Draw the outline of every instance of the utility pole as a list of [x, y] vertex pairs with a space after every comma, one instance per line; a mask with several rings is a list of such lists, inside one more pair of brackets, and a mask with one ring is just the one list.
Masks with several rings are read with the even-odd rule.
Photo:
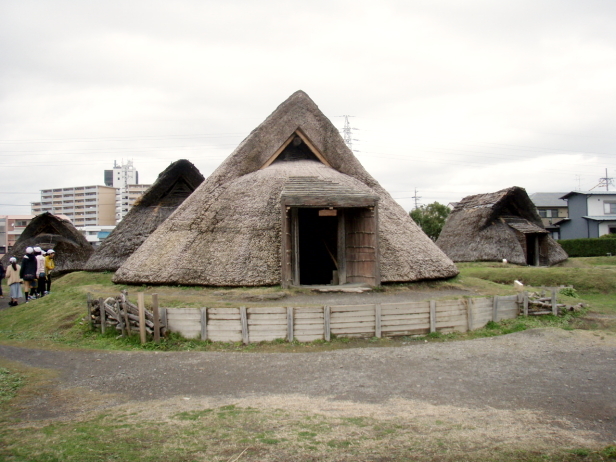
[[606, 167], [605, 172], [605, 177], [601, 178], [600, 177], [600, 181], [599, 186], [605, 186], [606, 191], [609, 191], [609, 186], [611, 183], [613, 187], [613, 178], [609, 177], [608, 176], [608, 170]]
[[421, 197], [417, 195], [417, 188], [415, 188], [414, 192], [415, 192], [414, 196], [411, 197], [414, 199], [415, 206], [414, 209], [418, 209], [419, 207], [419, 199], [421, 199]]

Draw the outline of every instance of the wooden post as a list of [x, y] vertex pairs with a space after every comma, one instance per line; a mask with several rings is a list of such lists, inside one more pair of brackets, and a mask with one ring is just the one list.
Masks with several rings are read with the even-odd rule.
[[430, 300], [430, 316], [429, 314], [430, 320], [430, 333], [432, 333], [436, 332], [436, 301], [434, 300]]
[[375, 307], [375, 335], [378, 339], [382, 337], [381, 326], [381, 312], [382, 314], [381, 304], [376, 304]]
[[465, 300], [467, 309], [467, 329], [468, 331], [472, 331], [474, 327], [474, 321], [473, 312], [474, 302], [472, 298], [470, 298]]
[[529, 298], [528, 292], [525, 291], [523, 294], [524, 298], [523, 299], [523, 312], [524, 316], [528, 317]]
[[126, 330], [120, 307], [120, 301], [116, 300], [115, 304], [116, 310], [116, 314], [122, 337], [126, 337]]
[[138, 292], [138, 303], [139, 319], [139, 323], [140, 339], [142, 344], [146, 343], [147, 339], [146, 337], [145, 312], [145, 294], [142, 292]]
[[201, 319], [200, 317], [201, 323], [201, 340], [205, 341], [206, 339], [207, 341], [207, 308], [201, 308]]
[[103, 298], [99, 298], [99, 308], [101, 324], [101, 334], [105, 334], [106, 314], [104, 306], [104, 302]]
[[552, 292], [551, 298], [552, 310], [552, 314], [555, 316], [559, 315], [558, 314], [557, 301], [556, 290], [554, 287], [551, 292]]
[[287, 338], [289, 342], [293, 342], [294, 336], [294, 311], [293, 307], [287, 307]]
[[498, 296], [494, 296], [493, 301], [492, 320], [493, 322], [497, 322], [498, 320], [498, 300], [499, 302]]
[[159, 312], [158, 293], [153, 293], [152, 296], [152, 302], [153, 324], [154, 322], [153, 331], [153, 339], [155, 343], [160, 343], [160, 316]]
[[166, 330], [167, 330], [167, 309], [165, 308], [160, 308], [161, 320], [162, 327]]
[[126, 304], [128, 300], [128, 293], [125, 289], [121, 294], [121, 306], [124, 311], [124, 319], [127, 331], [128, 336], [130, 336], [132, 332], [131, 329], [130, 321], [128, 315], [128, 309]]
[[87, 293], [87, 313], [91, 330], [95, 329], [94, 328], [94, 321], [92, 317], [92, 300], [91, 293]]
[[331, 339], [331, 330], [330, 326], [331, 312], [330, 306], [324, 306], [324, 333], [325, 341], [330, 341]]
[[241, 328], [242, 332], [242, 340], [244, 344], [248, 344], [249, 342], [249, 336], [247, 320], [247, 316], [246, 307], [242, 306], [244, 307], [240, 307]]

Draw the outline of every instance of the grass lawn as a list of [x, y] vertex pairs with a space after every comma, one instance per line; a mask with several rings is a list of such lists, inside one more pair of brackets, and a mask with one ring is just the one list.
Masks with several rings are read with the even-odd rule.
[[[577, 444], [564, 437], [559, 444], [545, 443], [550, 435], [535, 434], [535, 422], [524, 420], [524, 413], [513, 415], [497, 429], [490, 428], [495, 439], [486, 438], [481, 422], [482, 416], [469, 409], [451, 414], [449, 418], [433, 417], [428, 411], [422, 416], [397, 415], [352, 409], [340, 413], [308, 411], [291, 406], [255, 407], [234, 403], [216, 405], [180, 399], [171, 403], [136, 403], [73, 415], [60, 420], [24, 421], [19, 412], [22, 403], [30, 402], [46, 391], [53, 379], [48, 372], [0, 361], [0, 460], [13, 461], [206, 461], [383, 461], [580, 461], [594, 462], [616, 460], [616, 445], [600, 448]], [[111, 273], [73, 273], [54, 281], [53, 294], [42, 299], [0, 311], [0, 343], [34, 347], [77, 348], [289, 352], [304, 352], [356, 347], [395, 346], [417, 341], [442, 342], [505, 334], [533, 327], [552, 326], [564, 328], [613, 329], [613, 324], [593, 324], [583, 316], [521, 318], [488, 324], [485, 328], [468, 333], [432, 334], [422, 337], [387, 339], [335, 339], [330, 342], [295, 343], [279, 342], [246, 345], [203, 342], [171, 337], [158, 346], [150, 343], [142, 347], [135, 338], [117, 340], [114, 334], [103, 336], [90, 330], [84, 319], [87, 292], [97, 297], [114, 295], [126, 287], [111, 284]], [[552, 268], [536, 268], [487, 263], [460, 264], [460, 276], [448, 281], [403, 285], [385, 285], [383, 291], [407, 290], [411, 287], [432, 288], [454, 287], [467, 289], [483, 295], [505, 295], [514, 293], [513, 280], [520, 280], [530, 287], [573, 285], [580, 299], [560, 297], [568, 303], [587, 302], [593, 312], [616, 316], [616, 257], [571, 259], [563, 265]], [[166, 306], [229, 306], [215, 292], [231, 293], [237, 296], [275, 294], [281, 288], [229, 288], [128, 287], [130, 299], [135, 301], [137, 292], [157, 293]], [[515, 426], [529, 429], [529, 440], [513, 438]], [[257, 306], [258, 302], [241, 304]]]

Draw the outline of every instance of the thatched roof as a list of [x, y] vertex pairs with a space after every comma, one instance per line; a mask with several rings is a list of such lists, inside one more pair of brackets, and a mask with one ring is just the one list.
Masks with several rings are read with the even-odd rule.
[[15, 243], [11, 250], [1, 259], [5, 267], [9, 262], [10, 257], [15, 256], [20, 264], [26, 252], [26, 248], [38, 246], [44, 250], [55, 249], [55, 268], [54, 273], [58, 274], [82, 270], [93, 251], [92, 246], [70, 221], [61, 219], [51, 213], [46, 212], [33, 218]]
[[314, 195], [326, 202], [329, 193], [358, 201], [378, 201], [380, 268], [381, 281], [407, 281], [451, 277], [457, 274], [457, 268], [416, 225], [409, 216], [362, 166], [345, 144], [338, 131], [304, 92], [298, 91], [283, 103], [260, 125], [254, 130], [201, 186], [144, 243], [116, 272], [114, 281], [122, 283], [221, 285], [275, 285], [281, 283], [281, 200], [283, 196], [291, 198], [300, 189], [304, 196]]
[[475, 195], [466, 197], [459, 202], [449, 216], [436, 243], [453, 261], [501, 261], [506, 258], [510, 263], [527, 264], [524, 235], [528, 234], [545, 235], [546, 247], [542, 249], [541, 260], [549, 266], [567, 259], [567, 255], [557, 242], [551, 238], [545, 229], [534, 205], [524, 189], [519, 187], [512, 187], [492, 193]]
[[116, 271], [124, 262], [171, 213], [203, 182], [204, 178], [198, 170], [190, 161], [182, 159], [171, 164], [160, 174], [155, 182], [141, 197], [90, 258], [85, 268], [88, 271]]

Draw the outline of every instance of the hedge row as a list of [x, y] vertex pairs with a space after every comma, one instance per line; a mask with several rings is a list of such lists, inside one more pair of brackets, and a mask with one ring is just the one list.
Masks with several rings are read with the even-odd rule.
[[604, 256], [607, 254], [616, 255], [616, 239], [587, 238], [583, 239], [558, 240], [559, 245], [560, 244], [570, 257], [585, 257]]

